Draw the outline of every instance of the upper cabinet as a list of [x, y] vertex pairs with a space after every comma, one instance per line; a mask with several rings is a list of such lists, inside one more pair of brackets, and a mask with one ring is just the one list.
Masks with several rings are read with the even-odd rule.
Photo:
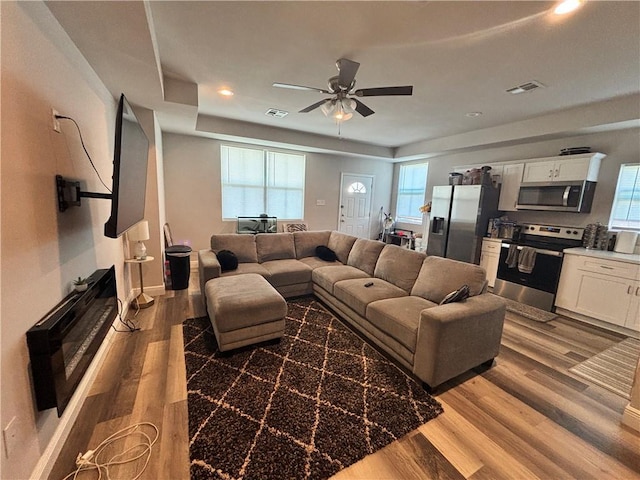
[[555, 182], [578, 181], [597, 181], [600, 164], [600, 162], [604, 155], [599, 153], [588, 153], [590, 154], [564, 156], [545, 159], [544, 161], [528, 160], [525, 164], [522, 180], [522, 183]]
[[518, 198], [519, 190], [521, 183], [525, 166], [523, 162], [516, 164], [507, 164], [502, 167], [502, 182], [498, 209], [502, 211], [515, 211]]

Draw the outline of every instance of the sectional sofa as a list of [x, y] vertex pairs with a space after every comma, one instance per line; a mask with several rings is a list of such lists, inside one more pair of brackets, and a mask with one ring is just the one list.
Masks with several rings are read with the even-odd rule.
[[[424, 254], [378, 241], [358, 238], [335, 231], [302, 232], [248, 235], [218, 234], [211, 236], [211, 248], [198, 251], [198, 258], [201, 292], [206, 292], [205, 283], [215, 277], [259, 273], [285, 298], [309, 294], [316, 296], [356, 330], [423, 381], [426, 389], [432, 389], [474, 367], [491, 364], [499, 351], [506, 307], [501, 299], [487, 293], [486, 271], [480, 266]], [[238, 258], [238, 268], [223, 272], [216, 254], [222, 250], [231, 250]], [[445, 296], [465, 284], [469, 286], [470, 294], [466, 300], [440, 305]], [[321, 244], [336, 253], [337, 261], [326, 261], [316, 257], [316, 248]]]

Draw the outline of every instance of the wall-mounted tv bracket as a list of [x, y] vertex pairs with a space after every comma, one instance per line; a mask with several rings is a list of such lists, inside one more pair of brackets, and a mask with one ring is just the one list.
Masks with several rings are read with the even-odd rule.
[[65, 179], [60, 175], [56, 175], [56, 183], [58, 206], [59, 211], [62, 212], [66, 211], [69, 207], [81, 205], [81, 198], [89, 198], [112, 199], [112, 194], [110, 193], [85, 192], [80, 190], [80, 182], [72, 180]]

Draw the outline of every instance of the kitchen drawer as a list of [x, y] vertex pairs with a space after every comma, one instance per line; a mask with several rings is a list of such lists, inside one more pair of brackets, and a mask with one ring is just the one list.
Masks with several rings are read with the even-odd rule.
[[482, 252], [489, 253], [500, 253], [501, 245], [501, 241], [498, 239], [484, 239], [482, 243]]
[[633, 280], [640, 280], [640, 266], [632, 263], [620, 262], [583, 256], [578, 256], [579, 260], [576, 265], [578, 269], [591, 272], [618, 277]]

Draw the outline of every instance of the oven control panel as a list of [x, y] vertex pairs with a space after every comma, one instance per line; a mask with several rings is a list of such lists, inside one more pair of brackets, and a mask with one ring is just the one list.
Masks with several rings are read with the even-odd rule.
[[522, 234], [542, 236], [562, 239], [581, 240], [584, 232], [584, 228], [567, 226], [552, 226], [548, 225], [522, 224]]

